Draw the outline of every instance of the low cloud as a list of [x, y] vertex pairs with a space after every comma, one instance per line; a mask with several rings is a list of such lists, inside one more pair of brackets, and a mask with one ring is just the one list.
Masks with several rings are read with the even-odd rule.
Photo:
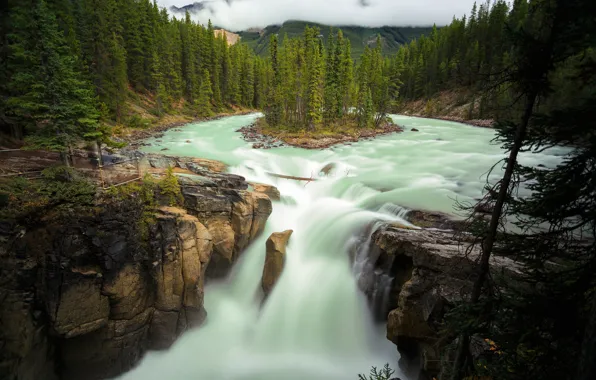
[[[454, 16], [460, 17], [467, 13], [471, 10], [474, 0], [206, 0], [200, 2], [204, 5], [203, 9], [191, 15], [195, 19], [205, 24], [209, 18], [216, 25], [231, 30], [242, 30], [252, 27], [262, 27], [273, 24], [279, 24], [288, 20], [302, 20], [335, 25], [390, 26], [425, 26], [434, 24], [445, 25], [449, 23]], [[179, 7], [192, 4], [193, 0], [158, 0], [159, 5], [169, 8], [173, 5]]]

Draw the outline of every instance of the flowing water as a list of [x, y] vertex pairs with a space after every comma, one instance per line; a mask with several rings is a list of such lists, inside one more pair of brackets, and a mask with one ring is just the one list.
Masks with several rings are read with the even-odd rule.
[[[251, 123], [258, 115], [254, 114], [189, 125], [167, 132], [144, 150], [157, 153], [168, 147], [168, 154], [217, 159], [230, 165], [230, 172], [245, 176], [247, 180], [273, 184], [279, 188], [283, 199], [275, 204], [264, 234], [249, 247], [224, 282], [207, 285], [205, 304], [209, 317], [202, 328], [186, 332], [169, 351], [149, 353], [137, 368], [121, 378], [128, 380], [307, 380], [350, 380], [374, 367], [388, 363], [396, 369], [398, 356], [395, 347], [384, 338], [384, 326], [374, 324], [364, 298], [357, 288], [355, 279], [361, 262], [350, 263], [348, 252], [371, 226], [386, 221], [402, 221], [408, 209], [422, 209], [452, 213], [454, 201], [470, 202], [481, 196], [487, 173], [493, 164], [504, 156], [500, 147], [490, 144], [495, 131], [448, 122], [399, 116], [393, 116], [395, 123], [406, 127], [406, 132], [319, 151], [285, 147], [263, 150], [252, 149], [236, 130]], [[284, 272], [266, 302], [261, 305], [260, 281], [265, 253], [265, 241], [269, 233], [294, 229], [288, 248]], [[522, 154], [521, 161], [526, 164], [552, 166], [557, 164], [565, 150], [552, 149], [542, 154]], [[267, 173], [316, 178], [317, 182], [301, 182], [271, 177]], [[318, 173], [328, 163], [334, 163], [334, 170], [327, 176]], [[500, 171], [495, 169], [489, 181], [499, 177]], [[398, 369], [396, 375], [406, 380]]]

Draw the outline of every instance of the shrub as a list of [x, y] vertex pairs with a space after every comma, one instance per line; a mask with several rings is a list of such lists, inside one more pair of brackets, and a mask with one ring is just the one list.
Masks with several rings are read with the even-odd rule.
[[40, 179], [35, 180], [19, 177], [3, 180], [0, 184], [0, 199], [0, 217], [24, 222], [28, 222], [54, 211], [62, 211], [74, 209], [88, 208], [94, 205], [96, 187], [86, 179], [82, 177], [73, 169], [63, 166], [55, 166], [43, 170]]
[[392, 378], [392, 375], [396, 372], [390, 368], [387, 363], [383, 368], [379, 370], [375, 367], [372, 368], [368, 376], [362, 374], [358, 374], [359, 380], [400, 380], [397, 378]]
[[126, 121], [126, 123], [127, 127], [135, 129], [145, 129], [150, 127], [151, 123], [151, 121], [140, 116], [135, 114], [135, 115], [130, 116]]
[[183, 199], [180, 187], [178, 180], [173, 171], [172, 167], [168, 167], [165, 177], [158, 183], [159, 192], [162, 197], [166, 198], [170, 206], [179, 205], [183, 203]]

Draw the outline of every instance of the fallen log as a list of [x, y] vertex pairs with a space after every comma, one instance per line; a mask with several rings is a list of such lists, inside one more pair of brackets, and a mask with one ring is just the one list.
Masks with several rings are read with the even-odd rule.
[[267, 175], [269, 175], [278, 178], [295, 180], [300, 181], [305, 181], [312, 182], [310, 181], [315, 181], [318, 179], [311, 177], [310, 178], [304, 177], [300, 177], [285, 175], [273, 173], [269, 173], [268, 171]]
[[[300, 181], [304, 181], [309, 182], [318, 180], [311, 175], [311, 177], [301, 177], [286, 175], [269, 172], [266, 172], [267, 175], [278, 178], [284, 179], [288, 179]], [[249, 166], [245, 166], [249, 169], [254, 171], [255, 170], [251, 167]]]

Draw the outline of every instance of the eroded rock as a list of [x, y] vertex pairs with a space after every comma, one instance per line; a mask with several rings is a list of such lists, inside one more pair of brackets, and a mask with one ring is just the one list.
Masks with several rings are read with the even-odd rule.
[[187, 181], [180, 180], [185, 202], [184, 208], [162, 207], [147, 215], [137, 202], [121, 201], [99, 205], [94, 213], [58, 218], [49, 218], [13, 236], [13, 227], [0, 225], [0, 297], [2, 304], [0, 311], [0, 342], [0, 379], [25, 380], [51, 379], [72, 380], [98, 380], [117, 376], [133, 367], [147, 350], [168, 348], [186, 328], [200, 325], [207, 315], [203, 306], [204, 284], [208, 269], [215, 260], [226, 260], [227, 271], [240, 253], [263, 228], [271, 209], [271, 200], [263, 193], [245, 191], [249, 187], [242, 177], [212, 172], [223, 168], [216, 163], [152, 156], [149, 165], [155, 168], [180, 167], [187, 171], [189, 165], [201, 173]]
[[283, 232], [274, 233], [266, 240], [266, 255], [262, 277], [262, 286], [263, 292], [267, 295], [270, 293], [282, 272], [284, 267], [287, 244], [293, 232], [292, 230], [287, 230]]
[[[419, 229], [404, 229], [393, 226], [387, 226], [376, 231], [372, 237], [373, 250], [377, 250], [378, 258], [375, 270], [385, 271], [392, 279], [390, 298], [392, 309], [387, 316], [387, 337], [399, 347], [408, 347], [410, 357], [414, 351], [424, 370], [434, 376], [439, 372], [440, 352], [439, 339], [442, 319], [449, 307], [469, 294], [477, 273], [476, 261], [480, 252], [478, 247], [469, 247], [469, 239], [456, 239], [453, 232]], [[493, 256], [491, 260], [491, 274], [493, 279], [506, 278], [514, 278], [519, 272], [519, 266], [509, 258]]]
[[253, 188], [254, 192], [266, 194], [272, 201], [279, 201], [281, 197], [281, 195], [278, 189], [274, 186], [265, 184], [257, 183], [250, 183], [250, 184]]

